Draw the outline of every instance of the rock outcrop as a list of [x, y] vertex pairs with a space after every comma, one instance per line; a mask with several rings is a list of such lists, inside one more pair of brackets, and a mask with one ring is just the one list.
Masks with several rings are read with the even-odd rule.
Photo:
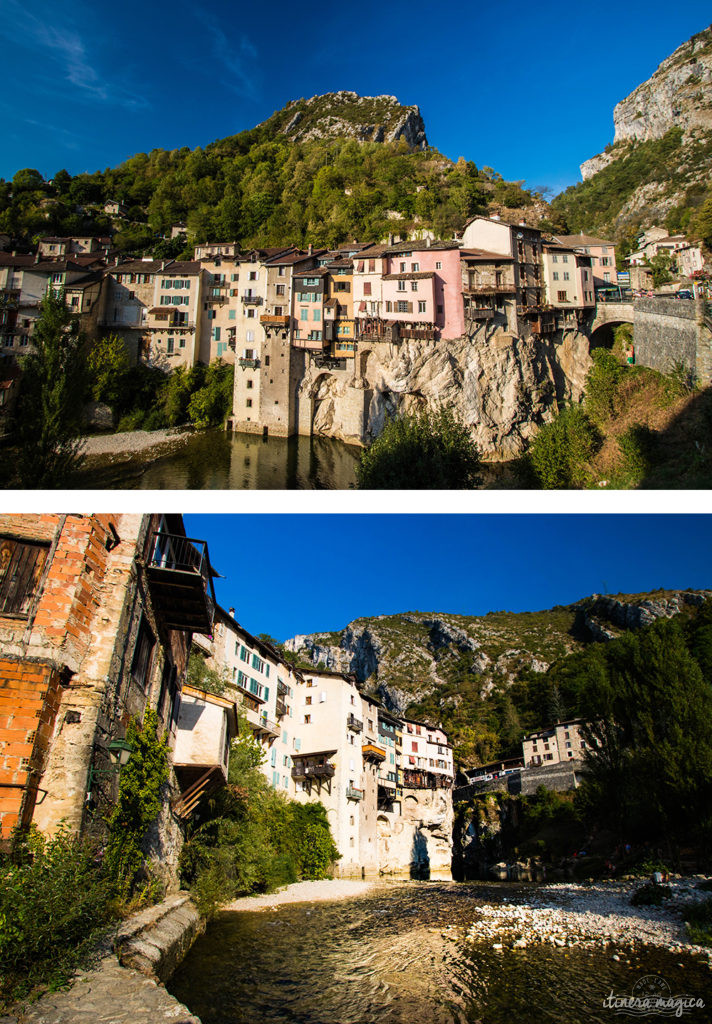
[[352, 91], [341, 91], [290, 102], [282, 111], [278, 112], [264, 124], [274, 123], [280, 132], [292, 140], [299, 142], [318, 139], [351, 138], [361, 142], [393, 142], [403, 139], [411, 149], [426, 149], [428, 144], [424, 123], [418, 106], [402, 106], [395, 96], [363, 97]]
[[590, 361], [587, 336], [571, 331], [555, 339], [523, 340], [500, 330], [494, 332], [481, 328], [470, 336], [442, 342], [408, 341], [395, 345], [379, 341], [360, 355], [353, 375], [325, 373], [321, 368], [309, 367], [301, 381], [300, 394], [314, 396], [318, 402], [313, 423], [314, 432], [349, 442], [368, 442], [380, 434], [389, 416], [423, 407], [451, 409], [460, 421], [468, 425], [483, 457], [492, 461], [506, 461], [520, 456], [541, 425], [554, 419], [560, 401], [580, 399]]
[[524, 671], [542, 673], [556, 660], [592, 642], [605, 642], [628, 630], [637, 630], [655, 621], [698, 607], [712, 596], [712, 591], [666, 591], [629, 597], [596, 595], [568, 607], [533, 613], [494, 612], [484, 616], [470, 616], [414, 612], [354, 620], [339, 632], [295, 636], [284, 646], [315, 665], [320, 663], [332, 670], [350, 672], [396, 714], [405, 713], [409, 707], [437, 692], [440, 711], [447, 712], [487, 695], [495, 684], [513, 683]]
[[682, 128], [684, 142], [688, 143], [712, 131], [712, 26], [684, 43], [662, 62], [652, 76], [616, 105], [614, 112], [615, 137], [613, 146], [603, 153], [584, 162], [581, 166], [582, 180], [587, 180], [614, 160], [627, 154], [629, 143], [662, 138], [672, 128]]

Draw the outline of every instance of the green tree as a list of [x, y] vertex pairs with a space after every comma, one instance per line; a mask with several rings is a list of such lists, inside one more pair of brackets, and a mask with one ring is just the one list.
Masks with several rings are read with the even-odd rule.
[[646, 264], [652, 273], [653, 287], [657, 289], [673, 280], [673, 275], [676, 270], [676, 263], [673, 255], [668, 250], [660, 249], [653, 257], [646, 261]]
[[599, 432], [581, 407], [572, 405], [563, 409], [552, 423], [544, 425], [536, 436], [528, 454], [528, 461], [539, 484], [543, 489], [563, 489], [584, 487], [589, 479], [588, 463], [600, 446], [601, 440]]
[[692, 236], [700, 239], [707, 246], [712, 248], [712, 191], [711, 191], [690, 223], [690, 232]]
[[480, 481], [479, 473], [480, 465], [479, 453], [467, 427], [458, 421], [450, 410], [440, 409], [434, 412], [422, 411], [405, 415], [389, 421], [381, 434], [363, 451], [357, 472], [358, 486], [362, 489], [459, 489], [476, 487]]
[[[587, 413], [600, 425], [604, 422], [615, 412], [615, 402], [619, 385], [625, 372], [625, 367], [609, 349], [597, 348], [592, 351], [592, 365], [586, 377], [584, 390], [585, 394], [584, 405]], [[619, 327], [620, 335], [615, 336], [618, 344], [619, 337], [622, 344], [627, 336]]]
[[80, 432], [85, 379], [84, 342], [79, 330], [78, 320], [71, 315], [63, 299], [50, 291], [41, 302], [39, 316], [32, 339], [33, 349], [22, 361], [22, 375], [16, 415], [18, 451], [16, 470], [19, 485], [28, 488], [52, 488], [62, 486], [80, 462]]
[[194, 648], [190, 652], [186, 682], [190, 685], [213, 694], [219, 695], [223, 693], [229, 681], [226, 670], [220, 671], [208, 665], [205, 656]]
[[109, 335], [97, 340], [90, 351], [87, 361], [87, 368], [91, 395], [96, 401], [107, 403], [113, 407], [120, 405], [124, 399], [130, 366], [129, 356], [124, 340], [116, 335]]

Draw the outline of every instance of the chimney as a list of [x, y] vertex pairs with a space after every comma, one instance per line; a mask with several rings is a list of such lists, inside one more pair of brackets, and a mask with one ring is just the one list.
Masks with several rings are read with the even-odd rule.
[[389, 246], [393, 246], [394, 244], [394, 234], [389, 232], [388, 237], [388, 242]]
[[232, 608], [229, 608], [228, 613], [230, 616], [230, 617], [234, 618], [234, 615], [235, 611], [234, 607], [230, 607]]
[[307, 253], [309, 256], [313, 255], [313, 244], [309, 242]]
[[500, 221], [500, 219], [501, 219], [499, 214], [492, 214], [491, 219], [491, 220], [496, 221]]
[[524, 220], [520, 220], [519, 223], [520, 226], [526, 226], [526, 221]]
[[432, 246], [432, 240], [429, 234], [426, 238], [426, 247], [429, 248]]

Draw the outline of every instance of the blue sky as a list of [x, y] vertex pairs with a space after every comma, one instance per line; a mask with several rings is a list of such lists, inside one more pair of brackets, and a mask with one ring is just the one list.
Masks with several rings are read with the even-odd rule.
[[73, 174], [113, 166], [137, 152], [158, 148], [194, 147], [254, 126], [289, 100], [347, 88], [365, 95], [395, 94], [402, 103], [421, 105], [430, 142], [453, 160], [462, 155], [507, 177], [558, 190], [578, 180], [578, 165], [613, 140], [612, 107], [642, 81], [683, 41], [710, 24], [710, 0], [686, 0], [682, 5], [654, 0], [605, 6], [549, 0], [539, 4], [517, 0], [480, 4], [458, 0], [442, 7], [423, 0], [310, 4], [285, 2], [243, 4], [222, 0], [165, 0], [59, 4], [52, 0], [0, 0], [0, 111], [4, 128], [0, 176], [11, 177], [18, 168], [35, 167], [48, 177], [64, 166]]
[[657, 588], [712, 588], [712, 521], [709, 515], [267, 515], [188, 515], [184, 517], [188, 536], [207, 539], [212, 563], [225, 578], [215, 580], [216, 598], [225, 608], [234, 607], [237, 619], [252, 633], [267, 632], [281, 641], [295, 634], [340, 629], [356, 617], [416, 610], [480, 615], [492, 610], [529, 611], [567, 604], [593, 593], [635, 593]]

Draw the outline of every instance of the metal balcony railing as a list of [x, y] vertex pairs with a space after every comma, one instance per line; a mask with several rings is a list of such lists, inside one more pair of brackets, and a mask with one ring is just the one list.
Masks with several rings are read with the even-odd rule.
[[363, 722], [355, 717], [353, 714], [349, 714], [347, 721], [347, 725], [348, 729], [358, 733], [363, 730]]
[[214, 617], [215, 601], [212, 579], [212, 571], [206, 542], [163, 532], [156, 532], [153, 537], [151, 553], [146, 570], [154, 605], [166, 628], [211, 634]]
[[249, 295], [243, 295], [241, 301], [246, 305], [262, 305], [264, 300], [261, 296]]

